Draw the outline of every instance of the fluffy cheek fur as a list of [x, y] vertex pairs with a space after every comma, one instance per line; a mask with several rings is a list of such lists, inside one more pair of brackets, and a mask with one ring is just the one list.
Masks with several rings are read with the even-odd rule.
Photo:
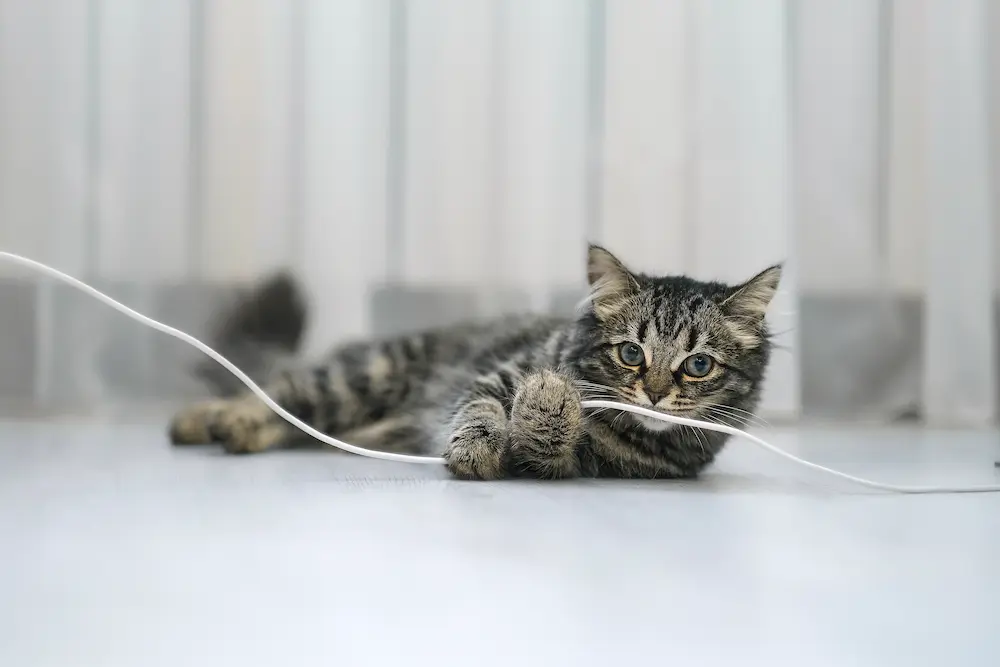
[[733, 413], [740, 410], [750, 410], [756, 406], [756, 392], [755, 385], [747, 381], [736, 370], [724, 370], [717, 381], [713, 382], [693, 383], [688, 387], [682, 387], [680, 395], [694, 402], [694, 415], [700, 418], [707, 419]]

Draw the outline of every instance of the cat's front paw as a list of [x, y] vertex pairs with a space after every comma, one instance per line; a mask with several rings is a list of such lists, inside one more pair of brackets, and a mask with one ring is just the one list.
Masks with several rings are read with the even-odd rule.
[[512, 408], [510, 428], [510, 457], [514, 469], [523, 474], [547, 478], [573, 477], [579, 473], [579, 460], [577, 450], [583, 434], [582, 421], [581, 396], [570, 379], [555, 372], [547, 370], [527, 376], [517, 391]]
[[263, 451], [279, 445], [287, 435], [287, 428], [284, 422], [276, 419], [267, 406], [253, 398], [229, 400], [213, 400], [196, 403], [178, 412], [170, 423], [169, 434], [172, 443], [177, 445], [219, 442], [228, 453], [250, 453]]
[[483, 480], [493, 480], [503, 478], [506, 472], [506, 462], [509, 446], [506, 418], [500, 404], [485, 400], [480, 402], [474, 402], [464, 408], [462, 414], [455, 419], [444, 456], [449, 471], [460, 479]]

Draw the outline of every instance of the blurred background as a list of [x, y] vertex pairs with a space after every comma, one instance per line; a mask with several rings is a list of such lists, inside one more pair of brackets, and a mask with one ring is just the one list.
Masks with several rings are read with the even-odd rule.
[[[308, 341], [312, 353], [349, 338], [522, 309], [569, 311], [583, 292], [585, 241], [601, 242], [638, 270], [740, 281], [773, 262], [787, 261], [786, 278], [770, 315], [782, 348], [775, 356], [762, 413], [771, 420], [921, 421], [939, 425], [989, 426], [997, 413], [995, 177], [989, 168], [1000, 147], [992, 119], [1000, 90], [1000, 6], [985, 0], [660, 0], [141, 0], [0, 0], [0, 248], [54, 264], [145, 313], [201, 336], [218, 305], [268, 271], [291, 266], [305, 283], [315, 306]], [[73, 291], [0, 264], [0, 406], [13, 415], [103, 414], [176, 400], [202, 391], [186, 373], [195, 353]]]

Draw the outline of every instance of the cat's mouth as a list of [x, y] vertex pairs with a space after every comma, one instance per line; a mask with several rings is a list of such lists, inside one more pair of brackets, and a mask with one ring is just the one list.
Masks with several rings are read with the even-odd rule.
[[[645, 397], [640, 398], [634, 395], [623, 392], [619, 392], [620, 397], [627, 403], [668, 415], [691, 419], [698, 419], [697, 409], [695, 405], [660, 407], [654, 405]], [[656, 432], [665, 432], [676, 428], [681, 425], [672, 422], [630, 412], [628, 416], [646, 430]]]
[[[656, 432], [663, 432], [671, 430], [680, 426], [673, 422], [666, 421], [643, 415], [633, 415], [636, 421], [648, 430]], [[643, 406], [668, 415], [692, 419], [697, 417], [693, 408], [673, 408], [667, 409], [648, 406]]]

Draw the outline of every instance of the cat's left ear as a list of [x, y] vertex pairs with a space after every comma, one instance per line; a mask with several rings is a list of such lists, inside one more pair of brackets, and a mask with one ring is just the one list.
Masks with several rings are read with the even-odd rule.
[[747, 281], [730, 289], [720, 304], [723, 311], [730, 316], [748, 318], [754, 321], [763, 320], [767, 309], [777, 290], [782, 274], [782, 264], [777, 264], [766, 269]]

